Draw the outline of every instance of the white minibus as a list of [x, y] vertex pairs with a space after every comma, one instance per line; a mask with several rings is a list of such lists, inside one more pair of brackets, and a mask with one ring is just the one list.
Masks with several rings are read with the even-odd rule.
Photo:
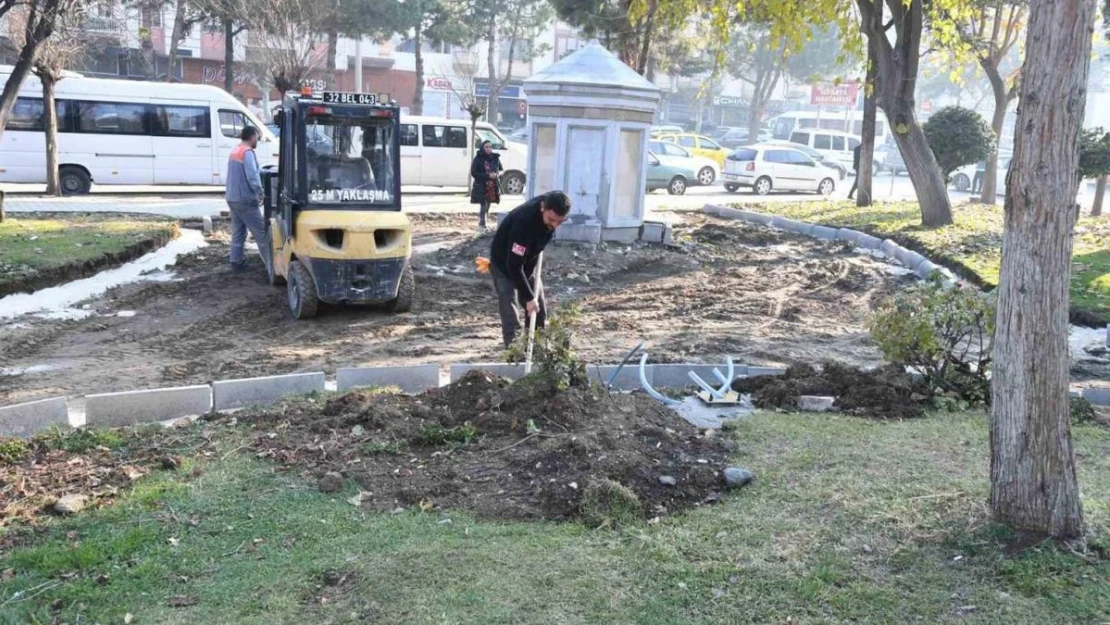
[[471, 136], [471, 124], [468, 120], [402, 115], [400, 122], [401, 177], [403, 186], [468, 187], [471, 163], [482, 141], [491, 141], [494, 151], [499, 153], [504, 171], [501, 177], [502, 190], [507, 195], [521, 195], [525, 189], [527, 165], [527, 146], [507, 140], [493, 125], [486, 122], [478, 122], [475, 128], [476, 136]]
[[[259, 127], [262, 137], [256, 151], [261, 165], [276, 162], [278, 144], [273, 134], [241, 103], [221, 89], [213, 86], [90, 78], [71, 73], [57, 84], [55, 99], [59, 123], [59, 167], [62, 192], [71, 195], [88, 193], [92, 185], [224, 185], [229, 152], [237, 145], [244, 125]], [[0, 143], [0, 183], [44, 183], [46, 177], [42, 87], [38, 79], [31, 75], [24, 81]], [[6, 83], [12, 67], [0, 65], [0, 84]]]

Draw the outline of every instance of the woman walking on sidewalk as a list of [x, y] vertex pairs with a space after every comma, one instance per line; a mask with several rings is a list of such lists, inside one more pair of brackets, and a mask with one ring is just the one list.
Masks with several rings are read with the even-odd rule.
[[485, 232], [487, 228], [486, 220], [491, 204], [499, 204], [500, 199], [499, 174], [503, 169], [499, 155], [493, 152], [491, 141], [484, 141], [472, 163], [471, 172], [474, 181], [471, 192], [471, 204], [478, 204], [480, 208], [479, 217], [479, 230]]

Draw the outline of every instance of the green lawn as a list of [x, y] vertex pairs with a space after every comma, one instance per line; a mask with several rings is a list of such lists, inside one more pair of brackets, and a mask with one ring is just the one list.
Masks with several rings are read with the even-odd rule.
[[91, 265], [94, 271], [99, 263], [108, 262], [122, 254], [132, 256], [139, 250], [146, 251], [177, 235], [177, 223], [165, 219], [134, 216], [123, 217], [118, 215], [75, 214], [62, 217], [10, 217], [0, 224], [0, 295], [15, 285], [31, 284], [38, 288], [45, 286], [42, 281], [52, 283], [80, 277], [88, 272], [69, 269]]
[[[983, 414], [942, 415], [906, 422], [877, 422], [838, 416], [756, 414], [729, 432], [739, 443], [736, 461], [759, 474], [755, 484], [714, 506], [624, 530], [594, 530], [578, 524], [480, 522], [454, 511], [369, 514], [346, 502], [353, 489], [327, 496], [295, 476], [274, 473], [273, 465], [236, 450], [243, 438], [240, 426], [214, 426], [219, 447], [175, 473], [151, 474], [113, 506], [55, 523], [0, 559], [0, 623], [122, 623], [129, 612], [137, 624], [285, 624], [373, 623], [576, 624], [860, 623], [1061, 624], [1110, 622], [1110, 563], [1091, 564], [1046, 542], [1006, 555], [1013, 536], [986, 521], [988, 438]], [[1110, 541], [1110, 429], [1080, 425], [1074, 431], [1090, 543], [1107, 555]], [[194, 450], [198, 427], [174, 445]]]
[[[894, 240], [917, 251], [986, 287], [996, 287], [1000, 270], [1003, 218], [1002, 207], [971, 203], [954, 206], [954, 225], [934, 230], [921, 227], [919, 206], [914, 202], [882, 203], [862, 209], [850, 202], [806, 202], [802, 203], [734, 203], [737, 208], [775, 214], [794, 219], [831, 226], [852, 228]], [[1110, 215], [1098, 218], [1081, 217], [1075, 235], [1071, 301], [1073, 308], [1093, 316], [1093, 321], [1103, 323], [1110, 321]]]

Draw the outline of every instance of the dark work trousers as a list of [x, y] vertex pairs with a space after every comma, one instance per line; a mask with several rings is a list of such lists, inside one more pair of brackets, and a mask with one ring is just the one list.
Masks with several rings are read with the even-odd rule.
[[858, 186], [859, 176], [858, 171], [854, 178], [852, 186], [849, 192], [847, 198], [852, 199], [857, 190]]
[[490, 207], [490, 203], [487, 201], [483, 201], [480, 203], [479, 222], [479, 228], [486, 228], [487, 224], [487, 217], [489, 213]]
[[973, 178], [971, 191], [974, 193], [978, 193], [982, 191], [982, 188], [984, 180], [985, 172], [978, 172], [978, 171], [974, 174]]
[[272, 262], [272, 250], [270, 238], [263, 216], [261, 208], [257, 202], [227, 202], [231, 219], [231, 230], [230, 261], [233, 266], [239, 266], [243, 261], [245, 243], [248, 231], [254, 238], [265, 266], [269, 268]]
[[[498, 298], [498, 305], [504, 342], [506, 349], [512, 344], [522, 327], [521, 320], [524, 307], [520, 302], [520, 298], [514, 284], [509, 278], [496, 268], [491, 266], [490, 272], [493, 277], [494, 288]], [[546, 303], [542, 282], [537, 296], [539, 307], [536, 325], [537, 329], [544, 327], [546, 316]], [[529, 283], [534, 287], [536, 279], [532, 278]]]

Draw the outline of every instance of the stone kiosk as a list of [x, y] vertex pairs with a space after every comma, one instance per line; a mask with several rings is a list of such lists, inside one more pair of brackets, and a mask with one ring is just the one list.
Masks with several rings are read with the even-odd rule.
[[[527, 191], [529, 197], [552, 190], [564, 190], [573, 202], [569, 219], [557, 232], [556, 239], [594, 243], [605, 241], [630, 243], [640, 238], [644, 231], [647, 148], [652, 123], [661, 98], [660, 90], [595, 42], [568, 56], [524, 81], [529, 113], [529, 169]], [[662, 227], [651, 227], [647, 239], [662, 241]]]

